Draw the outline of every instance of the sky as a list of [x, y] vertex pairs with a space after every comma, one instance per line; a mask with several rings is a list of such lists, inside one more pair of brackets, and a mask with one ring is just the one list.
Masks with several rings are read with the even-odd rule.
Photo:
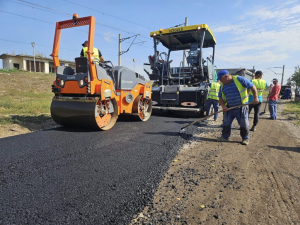
[[[56, 22], [71, 19], [75, 12], [79, 17], [94, 16], [96, 20], [95, 35], [95, 45], [101, 52], [105, 60], [110, 60], [114, 65], [118, 65], [118, 39], [120, 33], [122, 38], [132, 37], [121, 42], [121, 51], [129, 50], [121, 56], [121, 65], [132, 69], [148, 78], [143, 69], [143, 63], [148, 63], [148, 56], [154, 54], [153, 41], [150, 37], [150, 32], [183, 24], [188, 17], [188, 25], [207, 24], [213, 32], [217, 42], [215, 53], [215, 67], [220, 68], [243, 68], [261, 70], [264, 74], [263, 79], [270, 83], [273, 78], [277, 78], [281, 82], [282, 74], [284, 65], [284, 75], [283, 84], [293, 75], [296, 66], [300, 64], [300, 16], [300, 0], [216, 0], [212, 1], [196, 0], [125, 0], [96, 1], [84, 0], [0, 0], [0, 19], [1, 23], [0, 44], [0, 53], [33, 55], [33, 49], [30, 42], [35, 42], [35, 53], [50, 57], [52, 50]], [[73, 61], [75, 57], [78, 57], [82, 48], [81, 44], [87, 39], [88, 31], [85, 27], [62, 30], [59, 58]], [[173, 60], [171, 66], [178, 67], [182, 58], [182, 52], [175, 52], [170, 55]], [[167, 51], [163, 46], [159, 45], [160, 52]], [[212, 50], [208, 49], [205, 54], [212, 54]], [[2, 68], [2, 60], [0, 60], [0, 68]]]

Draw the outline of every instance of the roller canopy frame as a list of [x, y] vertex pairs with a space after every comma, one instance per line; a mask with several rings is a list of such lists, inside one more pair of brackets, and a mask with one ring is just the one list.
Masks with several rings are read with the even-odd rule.
[[82, 26], [89, 26], [88, 43], [88, 50], [87, 52], [90, 70], [91, 76], [91, 80], [97, 79], [96, 68], [95, 64], [93, 64], [94, 55], [93, 51], [94, 41], [95, 23], [95, 19], [92, 15], [88, 17], [76, 18], [69, 20], [64, 21], [56, 22], [55, 34], [54, 39], [53, 50], [51, 55], [53, 58], [55, 68], [55, 72], [57, 72], [57, 66], [60, 66], [59, 58], [58, 58], [60, 42], [61, 34], [61, 30], [64, 29]]

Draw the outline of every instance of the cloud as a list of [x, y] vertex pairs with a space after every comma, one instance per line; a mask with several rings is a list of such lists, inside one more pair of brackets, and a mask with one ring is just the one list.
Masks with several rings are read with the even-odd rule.
[[223, 24], [211, 29], [217, 34], [217, 41], [220, 36], [222, 41], [226, 40], [226, 43], [219, 43], [217, 47], [217, 53], [226, 54], [230, 61], [255, 64], [278, 62], [288, 59], [293, 58], [292, 55], [297, 54], [300, 50], [299, 39], [300, 41], [300, 20], [299, 16], [300, 10], [300, 5], [291, 5], [294, 1], [290, 1], [288, 5], [276, 7], [261, 7], [256, 10], [252, 10], [244, 15], [240, 20], [235, 20], [234, 24]]
[[116, 37], [116, 35], [110, 32], [106, 32], [105, 34], [104, 32], [104, 39], [108, 42], [112, 42], [111, 37], [112, 39], [115, 35]]
[[300, 5], [294, 5], [296, 6], [282, 8], [282, 6], [279, 8], [265, 8], [267, 7], [259, 8], [255, 9], [257, 10], [252, 10], [252, 11], [245, 14], [246, 17], [254, 18], [261, 21], [270, 20], [275, 19], [275, 21], [284, 21], [292, 19], [296, 16], [297, 18], [300, 11]]

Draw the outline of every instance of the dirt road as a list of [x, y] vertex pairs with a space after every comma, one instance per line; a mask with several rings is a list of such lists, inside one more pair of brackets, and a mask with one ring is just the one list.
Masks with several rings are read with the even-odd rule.
[[[256, 131], [251, 133], [250, 145], [246, 146], [240, 144], [241, 139], [239, 135], [238, 124], [234, 122], [232, 135], [229, 143], [222, 143], [216, 142], [216, 138], [220, 136], [222, 118], [219, 117], [218, 121], [209, 120], [207, 126], [199, 127], [201, 134], [191, 143], [183, 147], [173, 162], [157, 190], [152, 203], [133, 219], [131, 224], [300, 224], [300, 133], [298, 128], [288, 121], [289, 115], [280, 115], [278, 120], [268, 120], [269, 113], [261, 117]], [[284, 104], [279, 104], [279, 112], [283, 110]], [[253, 112], [250, 116], [250, 124], [252, 124]]]

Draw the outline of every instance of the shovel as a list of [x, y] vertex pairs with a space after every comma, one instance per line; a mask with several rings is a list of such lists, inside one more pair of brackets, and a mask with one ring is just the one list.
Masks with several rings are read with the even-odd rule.
[[258, 115], [260, 116], [265, 114], [266, 113], [266, 109], [268, 104], [268, 100], [267, 98], [267, 102], [264, 109], [264, 112], [262, 112]]
[[[267, 102], [264, 109], [264, 112], [262, 112], [258, 115], [260, 116], [265, 114], [268, 103], [268, 99], [269, 99], [267, 96]], [[272, 90], [269, 90], [269, 95], [271, 91]]]
[[[184, 129], [196, 123], [204, 120], [216, 114], [223, 112], [223, 110], [219, 110], [221, 111], [216, 112], [204, 117], [193, 122], [181, 128], [180, 134], [181, 133], [182, 133], [186, 130]], [[229, 108], [228, 107], [228, 111], [230, 110], [244, 106], [253, 104], [253, 101], [252, 103], [248, 103], [236, 106]]]

